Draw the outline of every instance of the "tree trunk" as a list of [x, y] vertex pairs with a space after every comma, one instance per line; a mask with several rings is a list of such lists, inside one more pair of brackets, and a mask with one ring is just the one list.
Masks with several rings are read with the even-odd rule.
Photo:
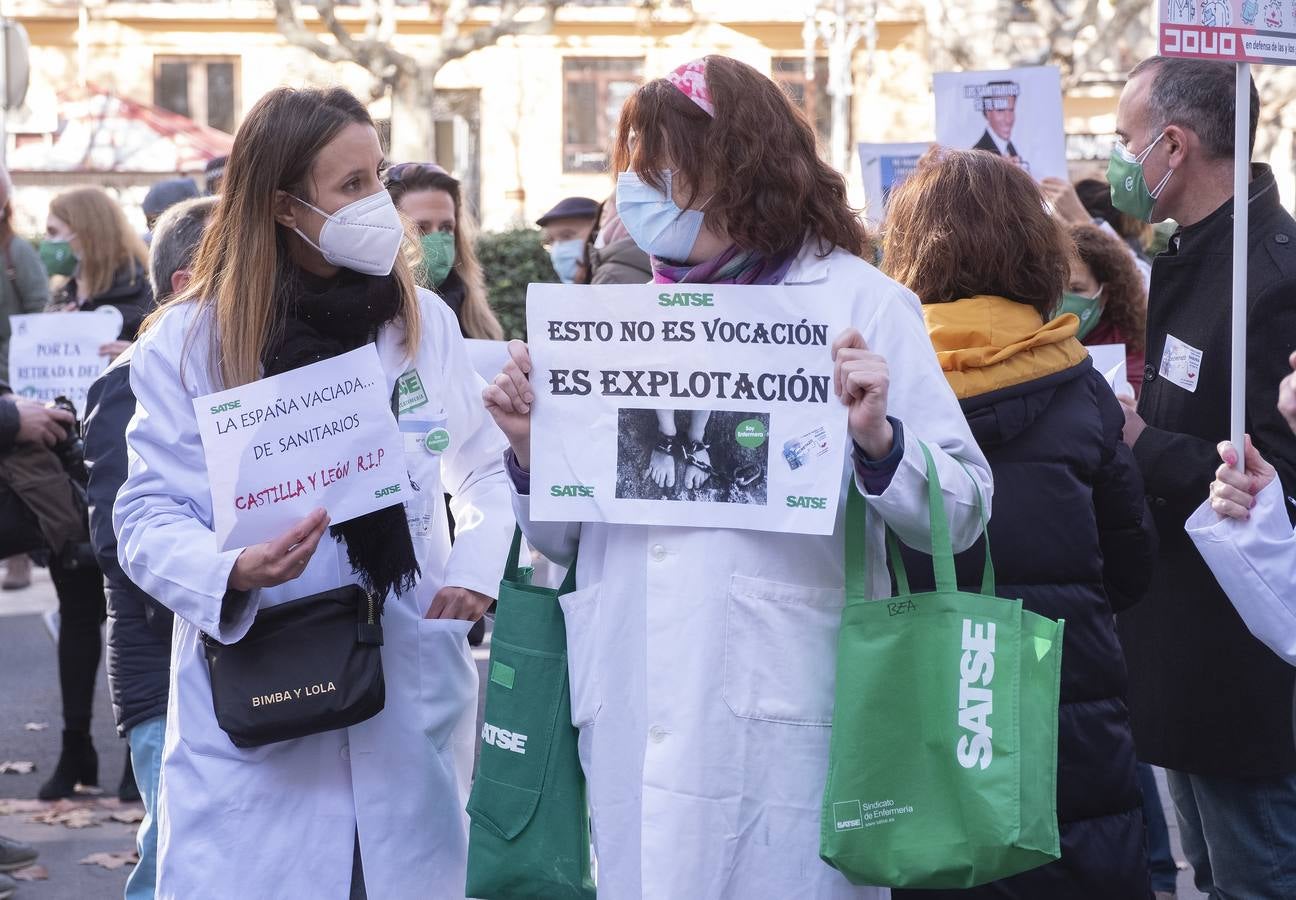
[[417, 77], [404, 76], [398, 80], [393, 90], [392, 104], [390, 160], [395, 163], [410, 161], [429, 161], [435, 158], [435, 89], [434, 84], [436, 71], [422, 66]]

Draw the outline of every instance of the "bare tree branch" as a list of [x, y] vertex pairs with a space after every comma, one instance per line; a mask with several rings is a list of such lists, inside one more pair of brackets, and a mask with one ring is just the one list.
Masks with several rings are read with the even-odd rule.
[[278, 30], [293, 45], [307, 50], [328, 62], [340, 62], [349, 61], [349, 56], [341, 47], [319, 40], [310, 29], [305, 26], [299, 16], [296, 0], [273, 0]]

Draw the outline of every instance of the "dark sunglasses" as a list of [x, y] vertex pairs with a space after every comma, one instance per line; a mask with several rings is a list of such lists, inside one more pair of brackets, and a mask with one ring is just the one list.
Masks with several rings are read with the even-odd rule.
[[409, 176], [421, 174], [432, 175], [444, 175], [448, 177], [452, 177], [449, 172], [437, 164], [431, 163], [406, 162], [394, 165], [388, 168], [384, 174], [385, 184], [399, 183]]

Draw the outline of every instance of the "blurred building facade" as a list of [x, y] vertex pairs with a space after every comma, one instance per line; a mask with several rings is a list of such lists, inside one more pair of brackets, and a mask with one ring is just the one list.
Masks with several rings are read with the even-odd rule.
[[[828, 50], [820, 43], [807, 76], [804, 0], [694, 0], [690, 3], [586, 0], [564, 4], [550, 34], [509, 36], [446, 65], [436, 79], [434, 144], [424, 153], [459, 175], [487, 230], [530, 222], [560, 198], [576, 194], [602, 198], [613, 188], [606, 170], [608, 146], [621, 104], [637, 85], [703, 53], [719, 52], [743, 59], [783, 83], [810, 115], [824, 141], [831, 134]], [[277, 86], [345, 85], [364, 98], [372, 97], [373, 77], [355, 63], [331, 63], [290, 44], [279, 32], [271, 0], [3, 0], [0, 10], [23, 23], [31, 38], [32, 85], [26, 108], [10, 118], [9, 154], [21, 192], [41, 186], [43, 196], [61, 185], [97, 179], [118, 189], [129, 203], [152, 180], [201, 168], [202, 154], [214, 151], [261, 95]], [[930, 76], [938, 61], [931, 8], [921, 0], [870, 0], [868, 11], [876, 24], [850, 54], [849, 140], [853, 141], [930, 140], [934, 113]], [[73, 124], [70, 111], [96, 97], [116, 98], [148, 115], [191, 119], [193, 142], [209, 149], [199, 152], [133, 152], [116, 166], [54, 150]], [[1087, 157], [1105, 160], [1120, 81], [1099, 77], [1071, 90], [1065, 102], [1071, 154], [1079, 172]], [[412, 56], [440, 40], [441, 28], [425, 0], [384, 0], [395, 21], [393, 44]], [[355, 0], [337, 8], [342, 25], [362, 31], [368, 8]], [[376, 96], [370, 108], [384, 128], [401, 129], [388, 97]], [[497, 13], [497, 2], [477, 0], [465, 28], [489, 24]], [[307, 2], [301, 18], [323, 41], [333, 40]], [[859, 195], [858, 164], [852, 152], [849, 175]], [[39, 197], [19, 203], [40, 216]], [[156, 141], [172, 140], [163, 128]]]

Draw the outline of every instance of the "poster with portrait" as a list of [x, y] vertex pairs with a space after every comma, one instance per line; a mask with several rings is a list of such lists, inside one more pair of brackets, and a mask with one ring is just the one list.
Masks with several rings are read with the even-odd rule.
[[982, 72], [947, 72], [934, 75], [936, 106], [936, 140], [943, 146], [960, 149], [977, 149], [998, 154], [1018, 164], [1038, 181], [1048, 177], [1068, 179], [1060, 74], [1056, 67], [1030, 67]]
[[871, 225], [879, 225], [884, 218], [891, 191], [913, 173], [921, 156], [932, 146], [931, 142], [908, 142], [904, 143], [859, 143], [858, 148], [861, 165], [861, 172], [865, 193], [865, 218]]

